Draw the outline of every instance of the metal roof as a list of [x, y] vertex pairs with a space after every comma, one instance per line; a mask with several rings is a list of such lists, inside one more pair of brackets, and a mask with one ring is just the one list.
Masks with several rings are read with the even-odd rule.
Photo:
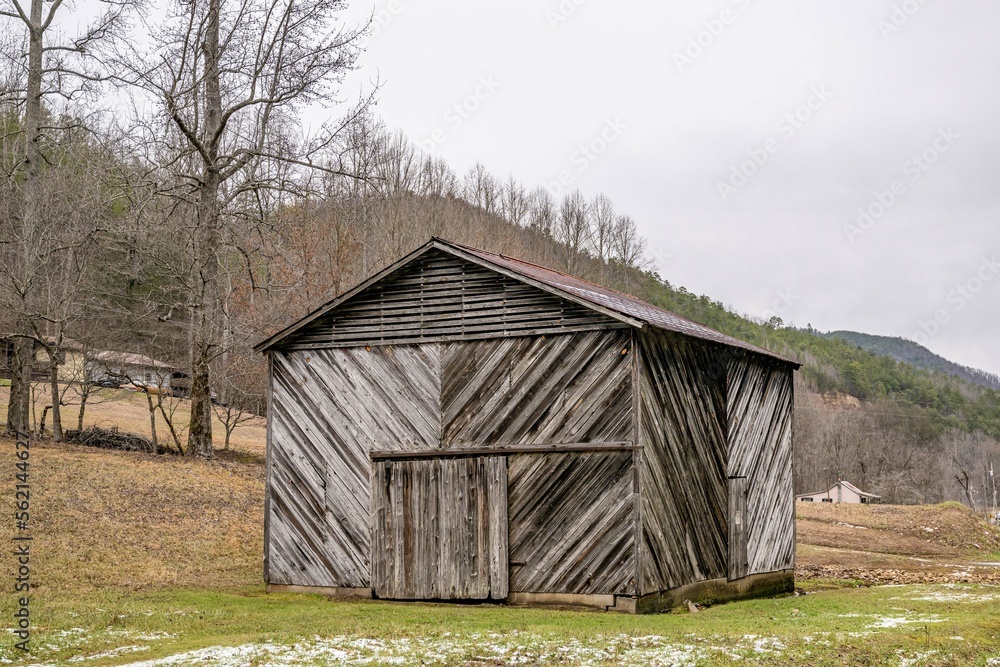
[[745, 350], [798, 366], [798, 362], [783, 357], [769, 350], [744, 342], [645, 302], [633, 296], [563, 273], [518, 259], [435, 237], [425, 245], [289, 326], [255, 345], [256, 351], [264, 351], [278, 344], [281, 340], [326, 314], [354, 295], [432, 249], [438, 249], [500, 272], [614, 317], [633, 326], [649, 325], [655, 328]]
[[92, 358], [97, 361], [107, 364], [111, 364], [160, 369], [175, 369], [171, 365], [142, 354], [116, 351], [105, 350], [96, 352]]
[[643, 301], [634, 296], [563, 273], [518, 259], [474, 248], [453, 242], [436, 239], [442, 243], [456, 247], [485, 261], [505, 268], [514, 273], [522, 275], [561, 291], [571, 294], [590, 303], [622, 314], [641, 321], [656, 328], [743, 349], [794, 364], [801, 365], [769, 350], [742, 341]]
[[881, 498], [881, 495], [863, 491], [849, 482], [841, 480], [825, 491], [821, 491], [810, 493], [798, 494], [795, 498], [823, 496], [830, 496], [837, 487], [843, 486], [859, 495], [859, 496], [871, 498]]

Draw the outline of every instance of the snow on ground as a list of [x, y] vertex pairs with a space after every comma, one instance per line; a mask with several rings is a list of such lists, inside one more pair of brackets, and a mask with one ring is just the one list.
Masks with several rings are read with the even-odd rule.
[[731, 646], [716, 646], [703, 639], [688, 643], [671, 642], [660, 636], [634, 636], [622, 635], [582, 639], [538, 636], [524, 633], [454, 635], [446, 634], [434, 637], [374, 640], [345, 637], [318, 638], [293, 645], [264, 642], [231, 647], [211, 647], [158, 659], [132, 663], [127, 667], [170, 667], [176, 665], [200, 665], [218, 667], [235, 667], [245, 665], [371, 664], [414, 665], [463, 662], [514, 665], [545, 663], [584, 665], [607, 665], [695, 666], [716, 652], [738, 659], [755, 655], [780, 655], [786, 646], [774, 636], [746, 635]]

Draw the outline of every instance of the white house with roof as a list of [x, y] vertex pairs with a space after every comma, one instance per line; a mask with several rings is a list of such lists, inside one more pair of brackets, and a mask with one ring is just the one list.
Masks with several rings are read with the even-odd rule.
[[94, 354], [87, 364], [87, 375], [89, 380], [96, 383], [105, 380], [112, 380], [137, 387], [167, 389], [171, 388], [171, 380], [177, 371], [174, 366], [145, 355], [135, 353], [115, 351], [99, 351]]
[[866, 492], [859, 489], [851, 483], [841, 480], [825, 491], [797, 495], [796, 500], [800, 502], [821, 502], [867, 504], [882, 502], [879, 495]]

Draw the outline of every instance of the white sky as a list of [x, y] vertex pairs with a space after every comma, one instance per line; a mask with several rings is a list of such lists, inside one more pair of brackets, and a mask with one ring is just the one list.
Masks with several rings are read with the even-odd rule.
[[[983, 0], [846, 0], [835, 2], [736, 0], [657, 3], [632, 0], [420, 0], [353, 2], [347, 17], [360, 18], [375, 9], [380, 25], [346, 94], [378, 76], [384, 83], [376, 112], [415, 141], [427, 142], [461, 174], [478, 160], [499, 177], [511, 173], [529, 187], [557, 182], [561, 171], [586, 194], [609, 193], [620, 211], [635, 216], [662, 277], [754, 316], [778, 314], [792, 324], [914, 338], [951, 360], [1000, 373], [997, 333], [1000, 328], [1000, 125], [1000, 4]], [[754, 152], [762, 166], [746, 165], [751, 176], [723, 195], [719, 189]], [[879, 214], [878, 192], [895, 199], [880, 216], [857, 226], [860, 206]], [[594, 141], [596, 150], [590, 159], [578, 149]], [[926, 151], [929, 165], [909, 161]], [[472, 111], [459, 115], [452, 108], [463, 103]]]

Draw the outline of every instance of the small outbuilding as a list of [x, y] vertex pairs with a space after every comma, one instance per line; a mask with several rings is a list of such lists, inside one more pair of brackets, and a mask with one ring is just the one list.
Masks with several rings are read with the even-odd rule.
[[522, 603], [582, 604], [635, 613], [665, 609], [689, 600], [719, 600], [792, 591], [795, 550], [792, 442], [793, 372], [799, 364], [616, 291], [527, 262], [435, 238], [422, 247], [256, 346], [269, 358], [269, 381], [264, 574], [269, 591], [298, 591], [404, 600], [489, 600]]
[[801, 502], [815, 502], [868, 504], [881, 502], [881, 496], [863, 491], [848, 482], [841, 480], [825, 491], [797, 495], [796, 499]]

